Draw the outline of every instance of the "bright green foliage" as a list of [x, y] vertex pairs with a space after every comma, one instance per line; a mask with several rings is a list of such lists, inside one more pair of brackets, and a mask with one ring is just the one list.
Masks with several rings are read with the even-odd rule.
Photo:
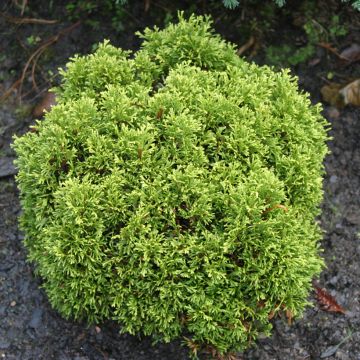
[[96, 323], [109, 318], [120, 322], [123, 332], [150, 334], [165, 342], [188, 333], [194, 342], [213, 345], [222, 353], [244, 348], [261, 332], [270, 333], [269, 313], [287, 310], [297, 317], [303, 310], [313, 277], [319, 273], [323, 265], [317, 249], [321, 233], [314, 220], [322, 197], [322, 161], [326, 152], [326, 121], [320, 116], [320, 106], [312, 106], [307, 96], [298, 91], [297, 80], [286, 71], [275, 73], [269, 68], [249, 64], [237, 56], [234, 47], [212, 33], [210, 19], [192, 16], [187, 22], [180, 15], [180, 22], [163, 30], [145, 30], [142, 48], [133, 55], [104, 42], [93, 55], [73, 58], [62, 73], [63, 81], [57, 92], [59, 102], [31, 132], [15, 141], [19, 173], [17, 177], [23, 209], [21, 220], [30, 259], [36, 263], [50, 301], [64, 316]]

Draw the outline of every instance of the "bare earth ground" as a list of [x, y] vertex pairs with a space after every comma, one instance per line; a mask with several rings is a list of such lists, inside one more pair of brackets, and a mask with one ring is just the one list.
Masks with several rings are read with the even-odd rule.
[[[33, 121], [30, 116], [19, 116], [19, 103], [9, 99], [0, 106], [0, 359], [34, 359], [95, 360], [99, 359], [128, 360], [172, 360], [188, 359], [188, 353], [180, 341], [152, 346], [149, 338], [120, 335], [118, 325], [111, 322], [90, 327], [62, 319], [49, 305], [45, 294], [39, 287], [42, 281], [33, 275], [33, 265], [26, 262], [26, 251], [22, 244], [23, 234], [19, 231], [17, 220], [20, 210], [17, 191], [13, 176], [15, 171], [11, 164], [15, 155], [10, 147], [13, 134], [24, 133]], [[273, 337], [259, 340], [250, 350], [241, 355], [241, 359], [278, 360], [323, 359], [360, 360], [360, 242], [358, 234], [360, 230], [360, 108], [350, 107], [338, 111], [324, 104], [324, 114], [332, 125], [330, 147], [331, 152], [325, 160], [326, 172], [324, 186], [323, 214], [319, 220], [324, 231], [323, 254], [327, 266], [318, 282], [328, 290], [347, 311], [345, 315], [329, 313], [320, 310], [312, 296], [313, 307], [306, 310], [303, 318], [289, 326], [284, 319], [273, 319]], [[5, 54], [0, 60], [0, 76], [3, 80], [3, 91], [18, 77], [25, 62], [14, 45], [17, 37], [27, 36], [34, 28], [9, 30], [6, 23], [0, 17], [0, 53]], [[106, 35], [100, 34], [88, 34], [89, 29], [81, 25], [68, 37], [53, 46], [51, 64], [46, 67], [52, 69], [64, 64], [66, 58], [76, 52], [88, 52], [92, 41], [96, 42]], [[310, 92], [313, 101], [319, 101], [319, 78], [315, 77], [316, 68], [301, 67], [298, 71], [300, 87]], [[132, 27], [113, 42], [124, 47], [136, 47], [138, 43], [134, 40]], [[323, 59], [320, 65], [323, 72], [332, 69], [333, 63]], [[346, 70], [351, 73], [357, 72], [354, 67]], [[144, 23], [152, 21], [149, 17]], [[28, 103], [36, 101], [31, 98]]]

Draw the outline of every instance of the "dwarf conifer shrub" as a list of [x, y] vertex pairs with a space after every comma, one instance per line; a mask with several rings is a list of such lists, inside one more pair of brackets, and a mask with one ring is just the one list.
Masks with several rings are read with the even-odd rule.
[[123, 332], [147, 334], [166, 342], [185, 334], [194, 343], [210, 345], [221, 353], [245, 348], [260, 332], [268, 334], [271, 327], [269, 318], [280, 312], [296, 317], [304, 310], [312, 278], [323, 268], [318, 245], [321, 233], [313, 218], [318, 215], [322, 192], [323, 159], [326, 152], [326, 121], [321, 117], [319, 106], [312, 106], [307, 96], [298, 91], [296, 79], [286, 71], [278, 72], [246, 62], [237, 56], [234, 48], [212, 32], [210, 19], [192, 16], [187, 22], [180, 16], [179, 23], [163, 29], [145, 30], [141, 49], [134, 54], [114, 47], [105, 41], [93, 55], [73, 57], [62, 74], [63, 80], [57, 91], [58, 104], [26, 135], [15, 140], [19, 172], [17, 178], [23, 210], [21, 221], [30, 258], [35, 264], [51, 303], [64, 316], [96, 323], [106, 319], [118, 321]]

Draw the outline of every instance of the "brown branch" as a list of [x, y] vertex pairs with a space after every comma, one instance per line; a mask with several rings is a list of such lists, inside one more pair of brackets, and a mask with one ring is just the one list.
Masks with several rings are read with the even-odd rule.
[[41, 54], [40, 54], [35, 58], [34, 59], [31, 71], [31, 78], [33, 86], [33, 87], [37, 92], [38, 90], [38, 88], [35, 77], [35, 72], [37, 64], [37, 62]]
[[144, 3], [144, 11], [145, 13], [149, 11], [150, 5], [150, 1], [152, 0], [145, 0]]
[[62, 30], [57, 34], [51, 37], [46, 40], [31, 54], [26, 63], [24, 67], [21, 75], [19, 79], [15, 81], [15, 83], [7, 90], [3, 96], [1, 96], [0, 101], [6, 99], [13, 90], [18, 87], [19, 96], [21, 100], [22, 87], [26, 74], [32, 62], [33, 64], [31, 71], [33, 86], [37, 88], [36, 82], [34, 77], [36, 65], [38, 60], [41, 55], [47, 48], [55, 43], [63, 36], [70, 32], [75, 28], [80, 25], [80, 21], [77, 22]]
[[19, 87], [21, 80], [19, 77], [12, 85], [11, 85], [9, 89], [8, 88], [0, 98], [0, 102], [4, 100], [8, 97], [9, 97], [12, 92], [17, 88]]
[[50, 25], [58, 23], [58, 20], [48, 20], [44, 19], [28, 18], [19, 18], [8, 15], [2, 12], [0, 14], [3, 18], [9, 22], [16, 24], [41, 24]]
[[[19, 44], [24, 50], [28, 55], [29, 57], [31, 54], [28, 47], [25, 46], [22, 41], [16, 33], [17, 42], [18, 40]], [[40, 72], [43, 78], [46, 82], [49, 82], [47, 75], [41, 65], [37, 65], [40, 70]], [[26, 94], [23, 96], [26, 97]], [[31, 89], [30, 93], [32, 91]]]
[[317, 46], [321, 47], [327, 50], [335, 55], [339, 58], [343, 60], [347, 60], [347, 58], [341, 55], [337, 50], [337, 49], [332, 46], [328, 43], [320, 42], [316, 44], [318, 45]]
[[21, 16], [23, 16], [25, 10], [28, 0], [23, 0], [23, 1], [21, 9]]
[[253, 36], [251, 36], [248, 41], [237, 50], [237, 55], [241, 55], [255, 44], [255, 37]]

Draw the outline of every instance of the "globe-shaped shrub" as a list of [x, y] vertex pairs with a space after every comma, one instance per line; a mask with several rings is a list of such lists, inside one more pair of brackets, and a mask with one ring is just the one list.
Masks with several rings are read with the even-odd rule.
[[21, 222], [30, 259], [35, 262], [51, 304], [65, 316], [97, 323], [106, 319], [118, 321], [123, 332], [147, 334], [167, 342], [184, 334], [194, 343], [210, 345], [220, 353], [243, 349], [261, 332], [268, 333], [271, 326], [269, 319], [278, 312], [297, 317], [306, 305], [312, 278], [320, 272], [323, 263], [318, 253], [321, 233], [315, 221], [322, 195], [322, 161], [326, 152], [326, 125], [318, 106], [312, 106], [307, 96], [298, 91], [296, 80], [286, 71], [276, 73], [269, 68], [250, 64], [239, 58], [233, 47], [212, 33], [210, 19], [192, 16], [187, 22], [180, 16], [179, 23], [162, 30], [144, 30], [142, 48], [134, 54], [103, 43], [93, 55], [73, 58], [62, 73], [63, 81], [57, 92], [58, 104], [24, 136], [15, 140], [19, 173], [17, 177], [23, 209]]

